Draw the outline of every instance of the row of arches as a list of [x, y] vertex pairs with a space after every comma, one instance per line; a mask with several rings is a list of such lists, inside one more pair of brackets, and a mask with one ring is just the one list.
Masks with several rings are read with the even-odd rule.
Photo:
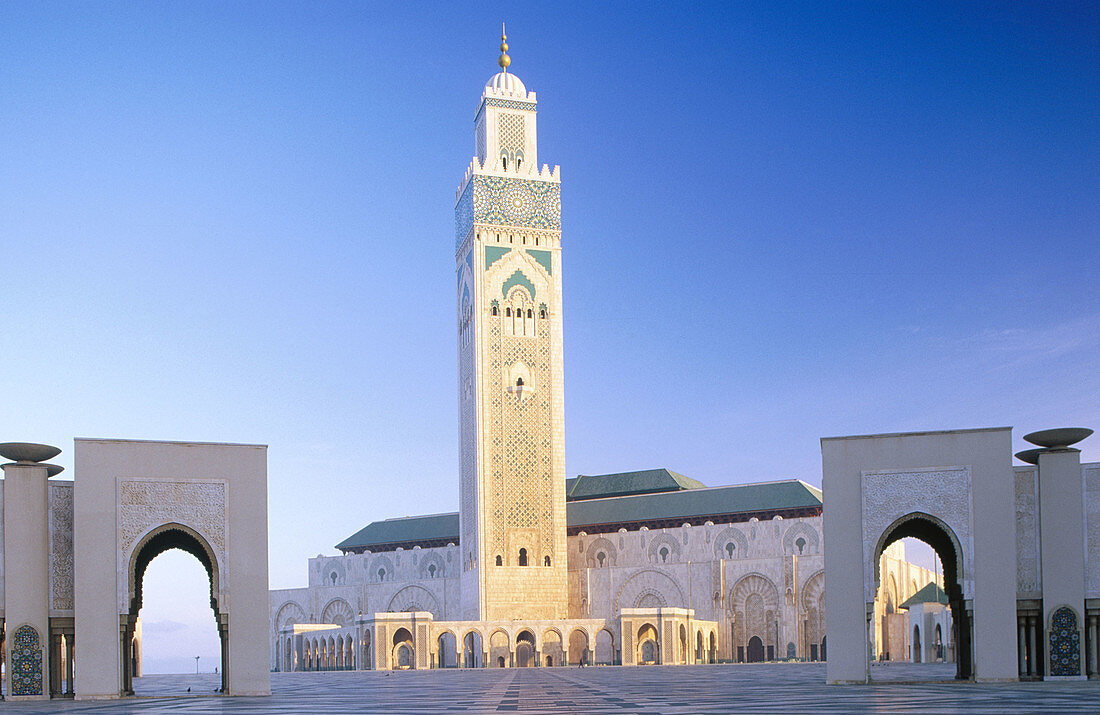
[[[675, 650], [672, 654], [673, 662], [681, 664], [694, 663], [716, 663], [718, 659], [718, 643], [717, 632], [712, 630], [705, 632], [701, 629], [696, 630], [694, 641], [689, 636], [687, 624], [681, 623], [676, 630]], [[639, 665], [657, 665], [665, 663], [658, 628], [651, 622], [645, 622], [638, 627], [635, 640], [636, 646], [635, 663]]]
[[[356, 656], [355, 640], [351, 634], [346, 635], [302, 637], [301, 652], [296, 652], [293, 637], [285, 638], [281, 653], [283, 669], [297, 671], [322, 671], [355, 670], [358, 662]], [[360, 650], [361, 657], [367, 656], [366, 647]], [[369, 635], [365, 641], [369, 644]]]
[[431, 667], [448, 668], [470, 668], [555, 667], [571, 665], [611, 665], [621, 663], [621, 655], [617, 649], [614, 634], [606, 628], [598, 630], [593, 639], [585, 629], [576, 628], [569, 632], [566, 639], [558, 628], [548, 628], [539, 633], [525, 627], [513, 636], [503, 629], [498, 628], [489, 632], [487, 639], [481, 631], [474, 629], [463, 632], [460, 640], [455, 632], [448, 630], [439, 634], [435, 641], [436, 651]]

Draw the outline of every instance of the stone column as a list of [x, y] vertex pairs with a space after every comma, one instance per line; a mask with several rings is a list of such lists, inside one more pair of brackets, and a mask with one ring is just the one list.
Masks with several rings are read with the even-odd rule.
[[1034, 675], [1041, 676], [1039, 665], [1039, 639], [1038, 618], [1035, 616], [1027, 616], [1028, 628], [1028, 675]]
[[[1043, 450], [1038, 456], [1041, 571], [1043, 604], [1042, 619], [1044, 627], [1048, 627], [1055, 612], [1060, 608], [1068, 606], [1075, 612], [1079, 630], [1078, 637], [1080, 642], [1085, 641], [1079, 628], [1085, 613], [1083, 497], [1079, 450], [1067, 447]], [[1064, 672], [1052, 673], [1054, 664], [1049, 652], [1049, 643], [1044, 642], [1043, 676], [1060, 675], [1084, 677], [1079, 657], [1076, 664]]]
[[63, 636], [61, 633], [51, 633], [50, 656], [50, 693], [51, 697], [56, 697], [61, 694], [61, 670], [62, 658]]
[[65, 661], [65, 668], [66, 690], [67, 694], [74, 695], [74, 667], [73, 660], [75, 649], [75, 637], [72, 633], [65, 637], [66, 654]]
[[1027, 636], [1026, 629], [1026, 617], [1022, 615], [1018, 615], [1017, 619], [1018, 631], [1018, 645], [1019, 677], [1024, 678], [1028, 673], [1028, 669], [1026, 645]]
[[[4, 523], [3, 544], [6, 567], [4, 573], [5, 621], [9, 626], [5, 646], [5, 659], [7, 663], [7, 691], [13, 700], [47, 699], [54, 685], [51, 665], [54, 655], [48, 617], [49, 589], [48, 478], [62, 472], [62, 467], [39, 463], [57, 456], [61, 450], [50, 446], [26, 443], [0, 443], [0, 457], [16, 461], [4, 465], [3, 519]], [[11, 650], [20, 644], [36, 646], [41, 654], [41, 663], [11, 658]], [[31, 677], [18, 693], [12, 686], [12, 673], [22, 667]]]

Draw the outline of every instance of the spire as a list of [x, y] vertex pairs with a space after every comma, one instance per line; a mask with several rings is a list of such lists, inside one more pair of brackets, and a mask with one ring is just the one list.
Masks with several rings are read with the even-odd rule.
[[502, 41], [500, 46], [501, 54], [498, 60], [498, 63], [504, 73], [506, 72], [510, 64], [511, 60], [507, 53], [508, 47], [506, 40], [505, 26], [502, 21]]

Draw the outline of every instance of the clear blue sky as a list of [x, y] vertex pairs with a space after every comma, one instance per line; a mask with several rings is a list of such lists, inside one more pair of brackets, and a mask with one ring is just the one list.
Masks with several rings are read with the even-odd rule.
[[[857, 433], [1012, 425], [1016, 436], [1044, 427], [1100, 424], [1100, 7], [1093, 3], [576, 3], [527, 3], [13, 3], [0, 4], [0, 305], [9, 325], [0, 358], [0, 438], [58, 444], [70, 468], [73, 436], [269, 443], [271, 585], [304, 586], [306, 557], [323, 552], [373, 519], [457, 509], [458, 442], [453, 247], [453, 194], [473, 153], [473, 116], [483, 83], [495, 72], [500, 21], [507, 19], [514, 71], [539, 98], [540, 160], [563, 167], [567, 473], [571, 475], [666, 466], [712, 485], [793, 477], [820, 484], [819, 437]], [[157, 562], [146, 586], [148, 657], [163, 669], [193, 669], [187, 596], [203, 607], [201, 577]], [[1100, 436], [1083, 444], [1085, 460], [1100, 460]]]

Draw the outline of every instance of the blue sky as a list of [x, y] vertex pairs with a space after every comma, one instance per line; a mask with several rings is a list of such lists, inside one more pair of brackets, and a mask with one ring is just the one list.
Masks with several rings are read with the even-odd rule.
[[[3, 438], [58, 444], [69, 467], [73, 436], [268, 443], [272, 587], [304, 586], [306, 562], [374, 519], [457, 509], [457, 419], [453, 279], [453, 193], [473, 153], [473, 115], [483, 84], [495, 71], [500, 20], [507, 20], [513, 70], [539, 98], [540, 160], [563, 167], [567, 473], [571, 475], [665, 466], [713, 485], [793, 477], [820, 484], [820, 436], [1010, 425], [1020, 449], [1024, 432], [1055, 426], [1100, 424], [1100, 9], [1089, 3], [366, 4], [367, 3], [6, 3], [0, 6], [0, 304], [9, 321], [0, 370]], [[194, 669], [194, 654], [217, 660], [212, 620], [190, 645], [204, 585], [168, 554], [150, 567], [146, 620], [149, 669]], [[1100, 460], [1100, 437], [1082, 444], [1085, 460]]]

